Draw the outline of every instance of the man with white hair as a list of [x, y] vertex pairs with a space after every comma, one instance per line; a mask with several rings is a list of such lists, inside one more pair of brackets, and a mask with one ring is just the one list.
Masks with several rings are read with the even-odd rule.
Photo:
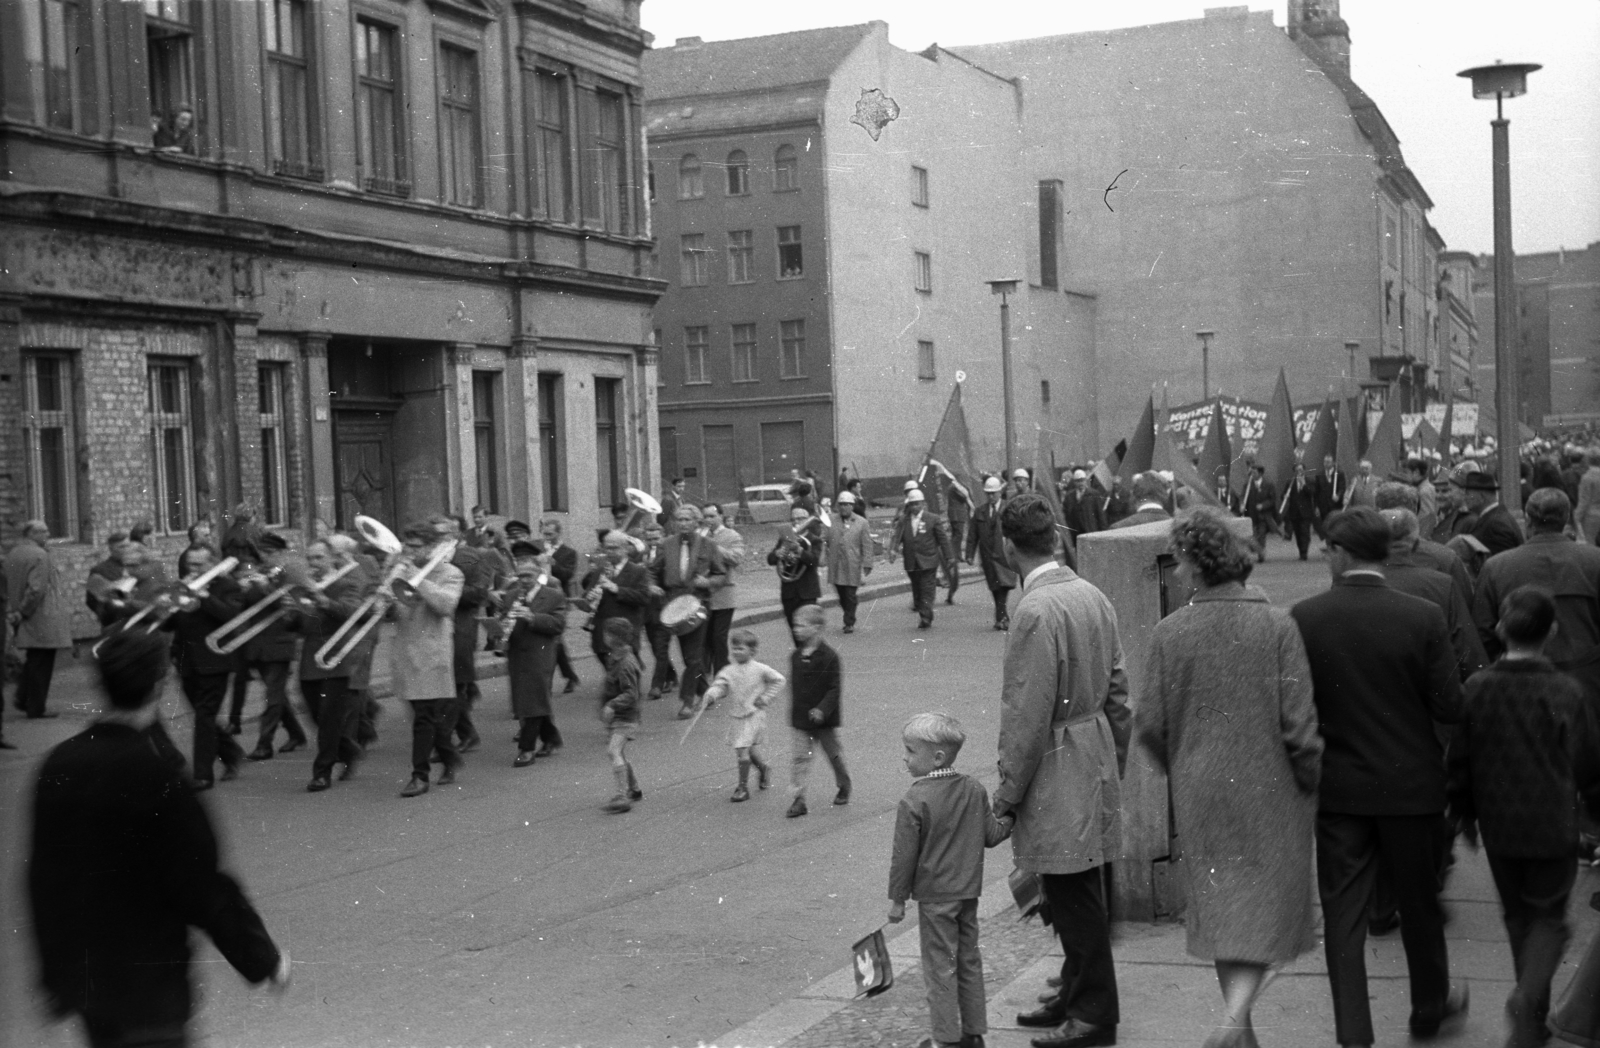
[[1359, 506], [1374, 507], [1376, 489], [1383, 479], [1374, 475], [1371, 460], [1360, 460], [1358, 474], [1350, 483], [1344, 506], [1350, 508]]
[[59, 716], [46, 708], [57, 651], [72, 648], [69, 607], [64, 579], [47, 545], [51, 533], [44, 520], [28, 520], [22, 527], [22, 538], [5, 558], [3, 572], [7, 587], [8, 622], [14, 631], [14, 645], [25, 653], [23, 669], [14, 698], [14, 706], [32, 720]]

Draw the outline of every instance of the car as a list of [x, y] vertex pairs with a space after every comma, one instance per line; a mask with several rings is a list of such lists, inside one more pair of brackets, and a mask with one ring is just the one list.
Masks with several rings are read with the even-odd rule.
[[772, 483], [748, 486], [743, 489], [745, 500], [755, 521], [759, 523], [788, 522], [790, 515], [790, 501], [788, 495], [789, 484], [783, 483]]

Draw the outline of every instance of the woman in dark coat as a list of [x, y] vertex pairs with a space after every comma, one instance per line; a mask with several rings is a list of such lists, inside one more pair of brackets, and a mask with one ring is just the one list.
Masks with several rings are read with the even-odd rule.
[[561, 746], [561, 737], [553, 722], [551, 699], [557, 649], [565, 628], [566, 598], [550, 574], [550, 555], [531, 542], [518, 542], [511, 547], [518, 578], [506, 595], [511, 604], [522, 604], [512, 615], [506, 646], [513, 713], [521, 724], [514, 767], [527, 767], [540, 751], [547, 753]]
[[1312, 909], [1312, 846], [1322, 745], [1313, 704], [1310, 670], [1299, 631], [1287, 614], [1271, 607], [1261, 590], [1245, 585], [1254, 561], [1246, 539], [1233, 533], [1222, 513], [1203, 507], [1174, 522], [1172, 533], [1181, 568], [1200, 585], [1190, 604], [1159, 622], [1153, 633], [1142, 694], [1135, 708], [1139, 737], [1159, 765], [1169, 772], [1176, 832], [1183, 848], [1188, 900], [1186, 919], [1189, 953], [1215, 963], [1228, 1016], [1207, 1041], [1208, 1047], [1255, 1044], [1249, 1012], [1269, 967], [1298, 957], [1315, 943]]

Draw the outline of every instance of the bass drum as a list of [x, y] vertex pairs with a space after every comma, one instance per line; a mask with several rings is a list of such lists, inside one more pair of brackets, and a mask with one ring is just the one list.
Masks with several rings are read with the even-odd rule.
[[704, 602], [698, 597], [691, 594], [685, 594], [673, 599], [664, 606], [660, 614], [661, 624], [679, 636], [693, 632], [707, 621], [708, 613]]

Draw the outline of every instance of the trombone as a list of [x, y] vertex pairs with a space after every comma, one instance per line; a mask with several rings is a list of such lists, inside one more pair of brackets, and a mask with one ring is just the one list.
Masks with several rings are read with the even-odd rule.
[[[297, 583], [289, 583], [278, 587], [207, 636], [204, 641], [215, 654], [229, 654], [237, 650], [285, 616], [293, 609], [286, 604], [267, 614], [269, 609], [295, 590], [306, 590], [312, 594], [320, 594], [359, 565], [353, 560], [308, 586]], [[260, 621], [246, 627], [256, 616], [261, 616]]]
[[[145, 630], [151, 633], [174, 612], [185, 610], [206, 594], [210, 582], [217, 578], [234, 570], [238, 565], [237, 558], [229, 557], [223, 559], [203, 573], [184, 579], [164, 589], [153, 598], [151, 602], [122, 622], [117, 631], [121, 632], [134, 628], [148, 616], [155, 615], [155, 619]], [[106, 638], [102, 637], [90, 650], [93, 657], [97, 655]]]
[[407, 566], [402, 557], [404, 546], [390, 530], [374, 518], [358, 515], [355, 519], [355, 527], [369, 543], [384, 552], [389, 560], [387, 570], [376, 589], [328, 639], [314, 655], [314, 663], [323, 670], [331, 670], [351, 654], [384, 618], [388, 608], [396, 600], [395, 586], [411, 589], [454, 553], [457, 543], [452, 540], [442, 540], [427, 562], [410, 574], [406, 574]]

